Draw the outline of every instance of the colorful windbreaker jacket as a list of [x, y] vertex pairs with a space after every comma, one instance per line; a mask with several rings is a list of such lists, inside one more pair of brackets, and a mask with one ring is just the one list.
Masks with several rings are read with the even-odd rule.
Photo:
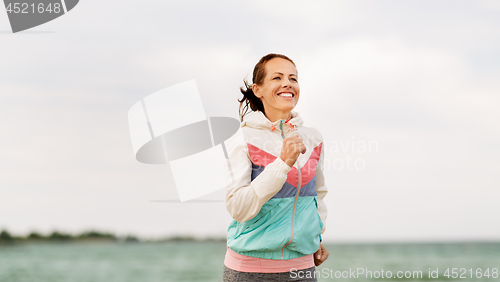
[[[302, 126], [303, 120], [297, 112], [292, 111], [292, 118], [286, 120], [282, 119], [272, 123], [260, 110], [246, 114], [237, 132], [225, 142], [227, 155], [226, 170], [226, 207], [233, 219], [228, 228], [227, 235], [227, 246], [233, 251], [243, 255], [267, 259], [287, 260], [315, 253], [318, 249], [325, 227], [327, 209], [323, 200], [328, 191], [323, 174], [324, 156], [323, 138], [319, 131], [313, 128]], [[306, 154], [300, 154], [292, 169], [280, 157], [283, 139], [298, 134], [306, 147]]]

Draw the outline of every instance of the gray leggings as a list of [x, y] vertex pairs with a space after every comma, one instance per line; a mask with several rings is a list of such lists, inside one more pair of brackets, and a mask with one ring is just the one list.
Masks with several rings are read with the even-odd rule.
[[229, 268], [224, 265], [223, 278], [223, 282], [254, 282], [258, 281], [273, 282], [283, 282], [287, 281], [304, 282], [317, 282], [317, 279], [315, 277], [315, 267], [307, 268], [309, 269], [298, 270], [294, 272], [268, 273], [244, 272], [237, 271]]

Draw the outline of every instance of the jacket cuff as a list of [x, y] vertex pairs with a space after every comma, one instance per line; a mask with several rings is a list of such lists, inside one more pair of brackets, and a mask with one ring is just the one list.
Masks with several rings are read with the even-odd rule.
[[291, 167], [287, 164], [279, 157], [278, 156], [274, 162], [278, 171], [282, 172], [283, 174], [287, 175], [288, 173], [291, 169]]
[[256, 178], [252, 181], [252, 185], [255, 192], [257, 196], [260, 200], [262, 205], [277, 193], [279, 192], [287, 178], [287, 174], [291, 169], [281, 158], [277, 158], [271, 163], [267, 165], [262, 173]]

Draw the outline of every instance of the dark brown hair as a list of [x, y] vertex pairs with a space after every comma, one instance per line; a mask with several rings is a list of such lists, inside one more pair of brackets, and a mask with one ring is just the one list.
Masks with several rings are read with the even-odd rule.
[[[247, 113], [249, 105], [252, 111], [262, 111], [265, 115], [264, 107], [262, 102], [253, 92], [252, 88], [252, 84], [249, 84], [244, 78], [244, 86], [239, 88], [243, 95], [243, 99], [237, 101], [240, 103], [239, 111], [242, 122], [244, 115]], [[254, 67], [252, 80], [254, 84], [261, 85], [266, 75], [265, 70], [265, 64], [270, 60], [274, 58], [281, 58], [290, 61], [295, 67], [295, 63], [291, 59], [284, 55], [271, 53], [261, 58], [258, 63]], [[242, 114], [242, 106], [244, 111]]]

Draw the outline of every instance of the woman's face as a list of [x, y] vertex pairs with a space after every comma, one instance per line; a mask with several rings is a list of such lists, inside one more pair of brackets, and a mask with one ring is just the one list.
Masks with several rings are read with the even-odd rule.
[[298, 101], [300, 92], [296, 67], [288, 60], [280, 58], [274, 58], [265, 63], [265, 71], [266, 75], [261, 85], [254, 84], [252, 88], [256, 96], [260, 98], [263, 103], [266, 114], [267, 115], [272, 113], [275, 116], [286, 116], [295, 107]]

